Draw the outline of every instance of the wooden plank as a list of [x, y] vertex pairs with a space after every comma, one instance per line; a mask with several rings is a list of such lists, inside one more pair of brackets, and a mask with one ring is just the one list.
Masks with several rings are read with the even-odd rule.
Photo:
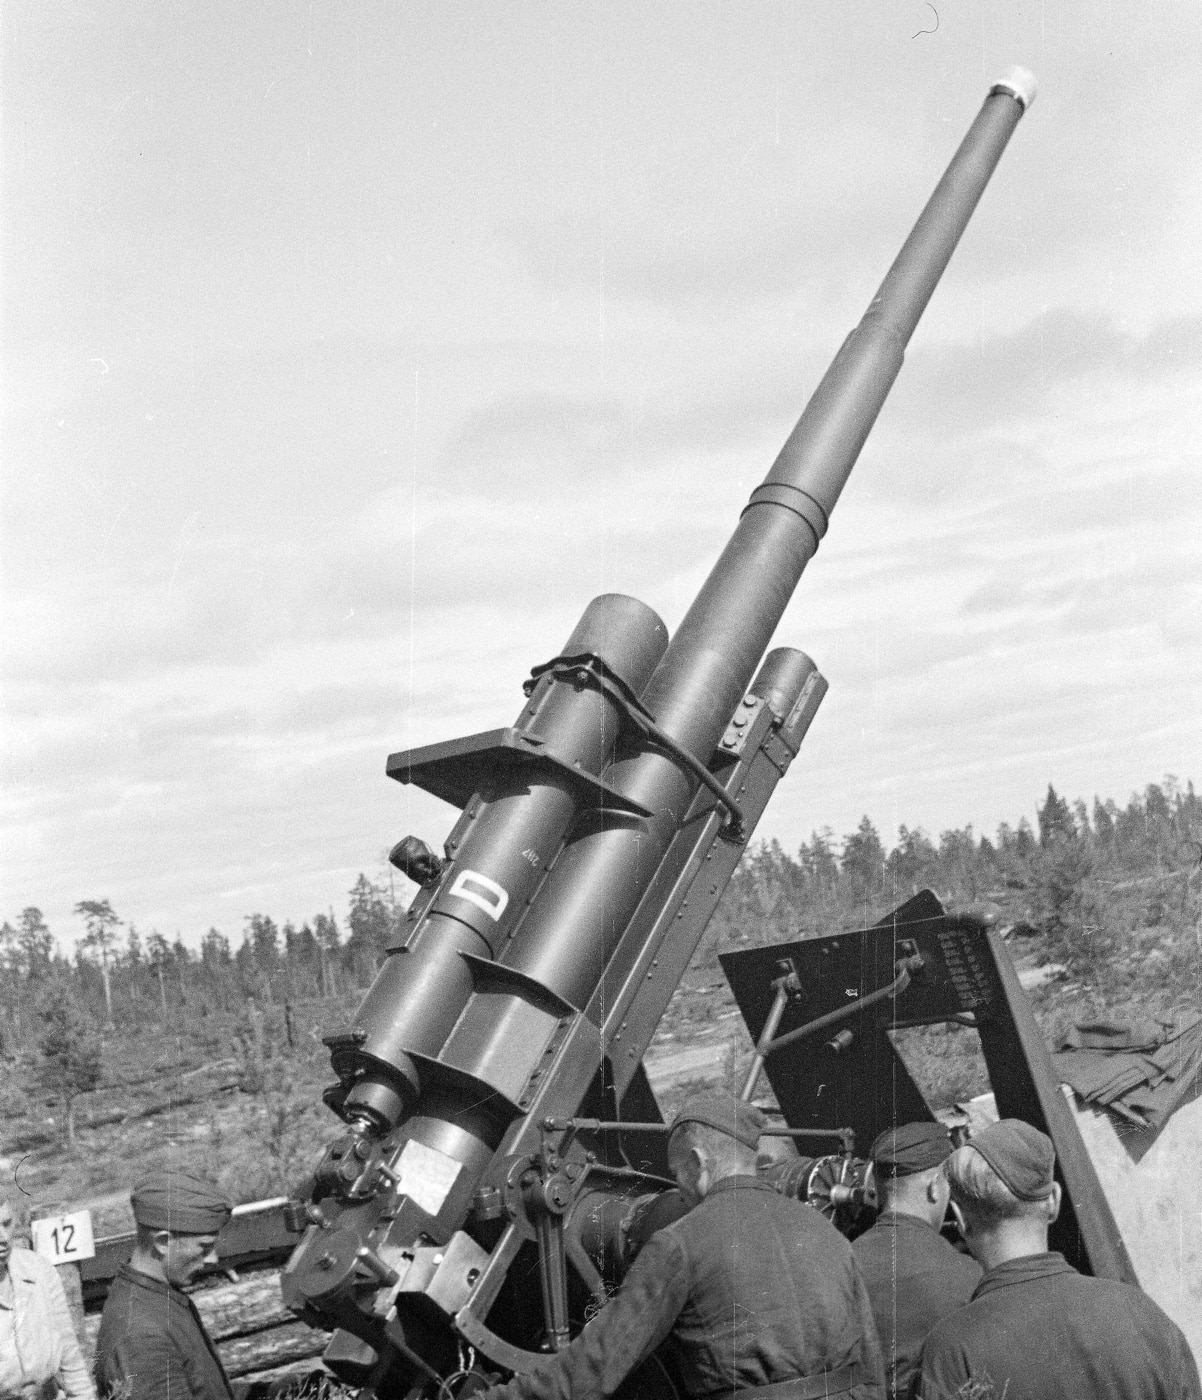
[[294, 1322], [249, 1336], [232, 1339], [218, 1345], [218, 1352], [228, 1375], [233, 1378], [301, 1359], [318, 1357], [324, 1351], [330, 1336], [301, 1322]]
[[295, 1321], [294, 1316], [284, 1305], [280, 1294], [279, 1270], [268, 1270], [246, 1276], [235, 1283], [226, 1283], [194, 1293], [192, 1297], [207, 1330], [214, 1341], [219, 1342]]
[[[229, 1376], [241, 1376], [262, 1370], [284, 1367], [286, 1363], [321, 1356], [329, 1339], [329, 1334], [293, 1320], [280, 1325], [265, 1328], [253, 1333], [229, 1337], [217, 1343], [217, 1350]], [[86, 1354], [90, 1358], [94, 1353], [100, 1318], [96, 1315], [86, 1319]]]

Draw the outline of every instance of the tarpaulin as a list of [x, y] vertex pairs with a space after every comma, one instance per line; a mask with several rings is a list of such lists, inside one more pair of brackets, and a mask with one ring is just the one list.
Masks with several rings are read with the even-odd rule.
[[1182, 1103], [1202, 1089], [1202, 1013], [1187, 1013], [1168, 1019], [1144, 1017], [1129, 1023], [1081, 1022], [1063, 1036], [1051, 1058], [1061, 1082], [1069, 1084], [1082, 1099], [1101, 1105], [1138, 1125], [1159, 1129]]

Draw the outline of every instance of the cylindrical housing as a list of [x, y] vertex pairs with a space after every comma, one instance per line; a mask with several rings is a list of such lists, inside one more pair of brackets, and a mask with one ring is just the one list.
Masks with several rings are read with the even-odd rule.
[[[381, 1127], [396, 1123], [421, 1086], [409, 1052], [436, 1057], [472, 991], [470, 975], [461, 953], [490, 958], [500, 948], [554, 861], [580, 806], [580, 788], [562, 766], [505, 768], [469, 802], [470, 821], [429, 905], [401, 948], [391, 951], [354, 1017], [352, 1028], [364, 1035], [360, 1044], [345, 1043], [334, 1055], [337, 1072], [366, 1071], [345, 1102], [347, 1116], [359, 1111]], [[612, 752], [622, 722], [617, 706], [600, 689], [576, 686], [545, 669], [515, 727], [539, 737], [545, 748], [575, 770], [598, 774]], [[636, 695], [641, 692], [666, 646], [667, 634], [661, 619], [643, 603], [623, 595], [604, 595], [591, 602], [561, 652], [563, 658], [595, 656]]]

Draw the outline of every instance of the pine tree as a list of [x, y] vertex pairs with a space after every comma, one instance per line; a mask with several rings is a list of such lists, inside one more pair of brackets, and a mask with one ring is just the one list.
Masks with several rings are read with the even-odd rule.
[[1044, 805], [1037, 813], [1039, 829], [1039, 845], [1045, 848], [1058, 837], [1072, 840], [1078, 835], [1069, 804], [1057, 794], [1053, 786], [1049, 783]]
[[319, 949], [321, 986], [322, 997], [336, 995], [339, 989], [336, 983], [336, 969], [341, 946], [341, 940], [337, 924], [332, 912], [328, 915], [322, 914], [316, 915], [313, 922], [313, 933]]
[[833, 850], [834, 840], [833, 833], [829, 827], [825, 827], [820, 831], [812, 831], [809, 844], [803, 843], [799, 849], [798, 858], [809, 899], [821, 902], [834, 896], [838, 881], [838, 863]]
[[22, 910], [19, 921], [18, 940], [23, 975], [35, 980], [44, 978], [49, 974], [55, 950], [54, 940], [40, 909], [35, 906], [29, 906]]
[[347, 921], [351, 932], [346, 946], [358, 975], [364, 980], [373, 973], [378, 960], [384, 953], [394, 928], [393, 914], [387, 894], [361, 873], [349, 894], [350, 904]]
[[885, 854], [877, 829], [866, 814], [855, 832], [845, 838], [839, 865], [841, 878], [847, 885], [850, 896], [858, 902], [867, 901], [880, 892], [884, 884]]
[[278, 972], [280, 964], [279, 932], [272, 918], [261, 914], [253, 914], [246, 919], [247, 928], [243, 945], [248, 951], [247, 963], [252, 971], [252, 985], [260, 991], [270, 1005], [272, 983]]
[[101, 901], [80, 901], [75, 907], [75, 912], [84, 918], [87, 934], [81, 941], [80, 947], [94, 951], [100, 963], [105, 1000], [107, 1025], [112, 1026], [114, 1018], [109, 964], [114, 955], [113, 950], [116, 944], [116, 930], [122, 923], [111, 907], [110, 901], [106, 899]]
[[886, 872], [893, 885], [894, 897], [903, 900], [917, 893], [920, 888], [932, 879], [938, 856], [935, 848], [921, 828], [910, 829], [904, 825], [898, 827], [898, 842], [886, 860]]
[[960, 897], [974, 902], [978, 897], [976, 844], [971, 824], [960, 830], [949, 830], [941, 833], [938, 856], [940, 869], [946, 889]]
[[164, 1022], [168, 1019], [168, 1009], [165, 988], [165, 969], [171, 964], [171, 951], [167, 939], [156, 930], [149, 937], [147, 943], [148, 959], [157, 979], [160, 995], [160, 1001]]
[[39, 1016], [44, 1027], [38, 1045], [42, 1056], [38, 1077], [42, 1086], [58, 1095], [63, 1105], [67, 1142], [74, 1145], [76, 1135], [75, 1108], [77, 1096], [98, 1087], [102, 1076], [101, 1044], [94, 1025], [65, 977], [56, 979], [48, 988], [39, 1005]]

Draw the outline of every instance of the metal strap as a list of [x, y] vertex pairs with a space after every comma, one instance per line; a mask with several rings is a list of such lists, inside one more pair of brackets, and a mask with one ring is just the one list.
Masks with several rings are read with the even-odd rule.
[[607, 696], [634, 728], [654, 745], [664, 750], [687, 768], [727, 811], [728, 817], [723, 833], [736, 842], [743, 839], [745, 820], [742, 809], [701, 761], [662, 730], [646, 707], [613, 675], [599, 658], [591, 657], [577, 662], [557, 661], [536, 670], [537, 675], [549, 669], [555, 679], [591, 685]]

